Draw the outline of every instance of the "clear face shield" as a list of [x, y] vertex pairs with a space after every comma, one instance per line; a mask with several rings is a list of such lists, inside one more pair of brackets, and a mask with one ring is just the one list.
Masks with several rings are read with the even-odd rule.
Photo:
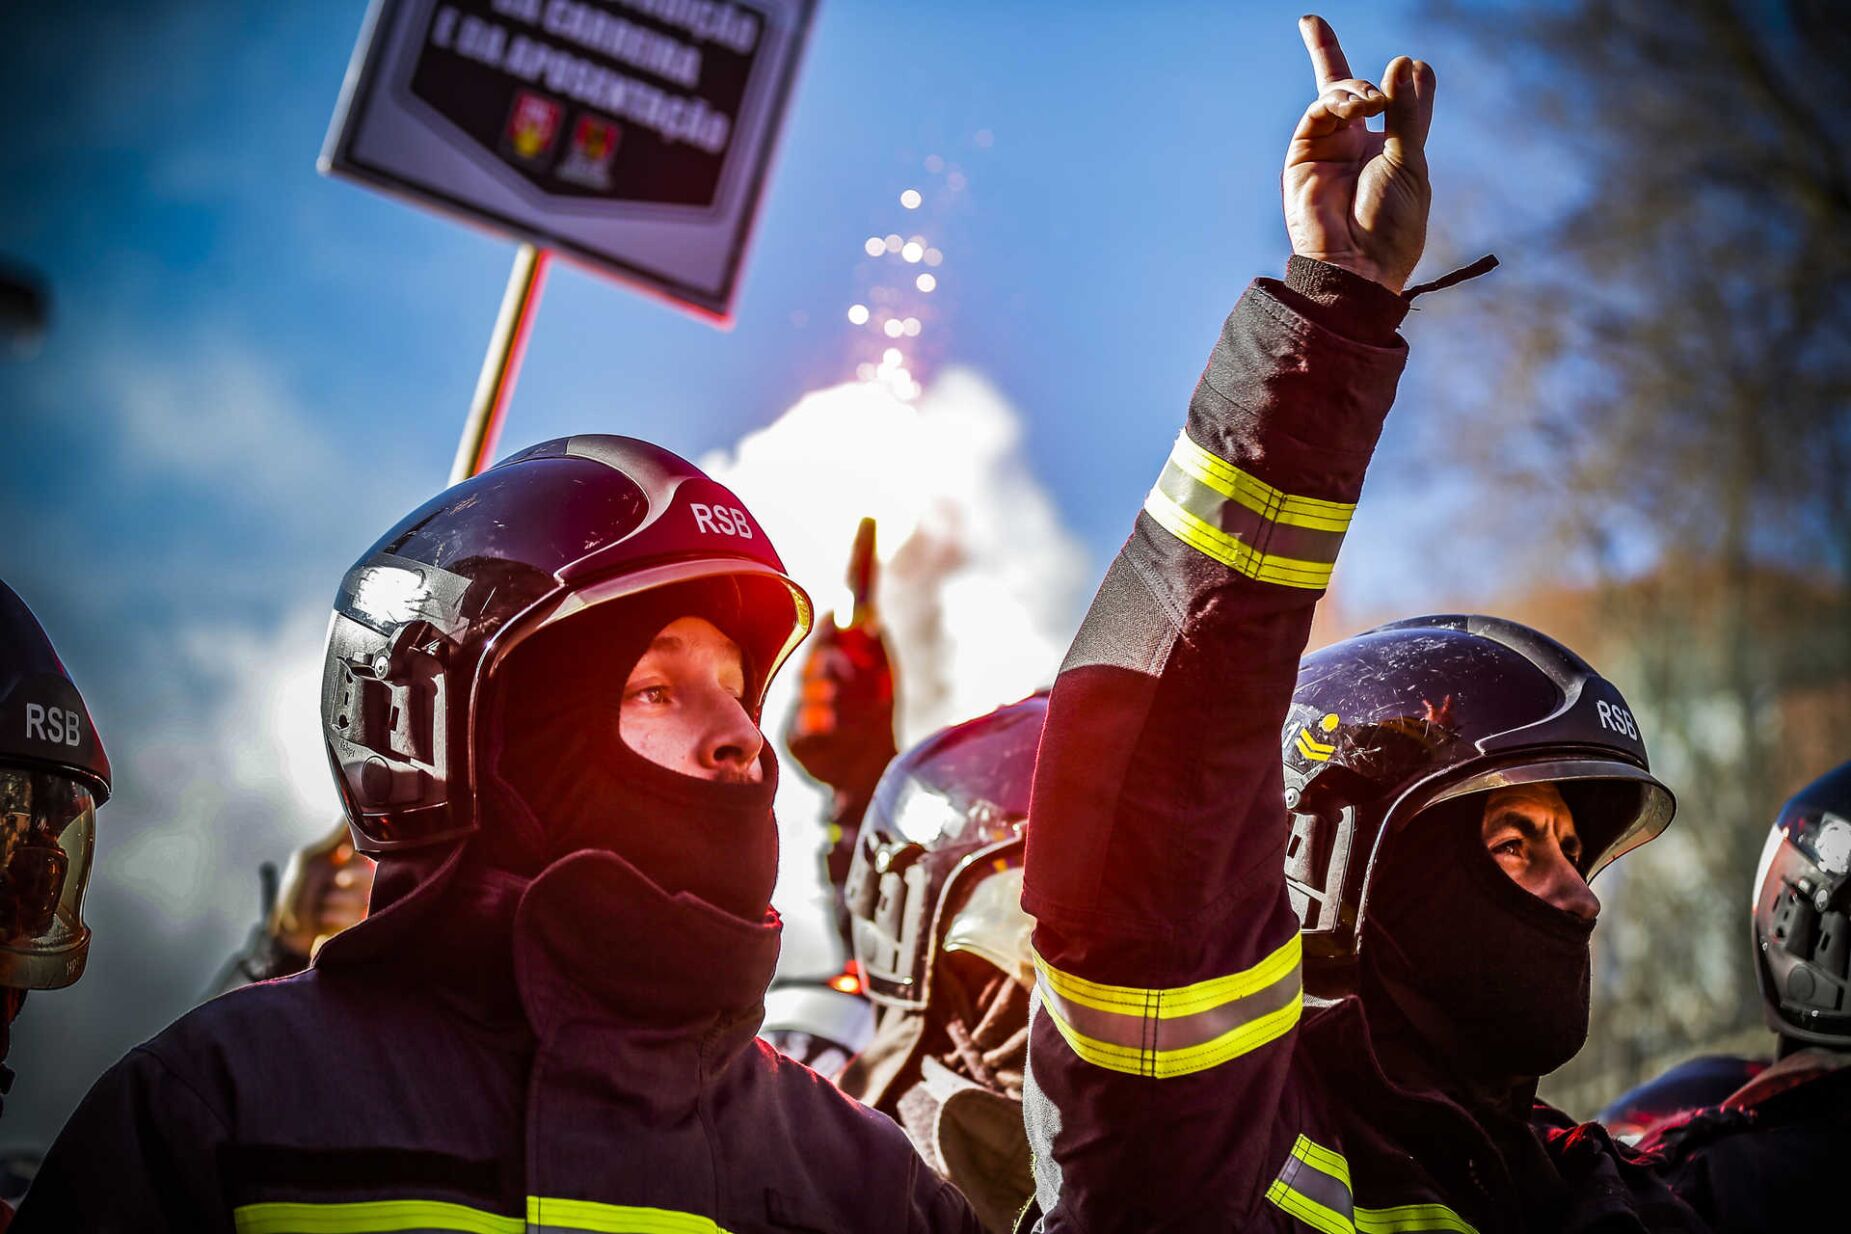
[[59, 988], [73, 983], [82, 975], [90, 937], [80, 911], [94, 852], [95, 806], [90, 790], [78, 781], [57, 772], [0, 767], [0, 986], [22, 989]]
[[1441, 802], [1521, 785], [1551, 784], [1561, 791], [1585, 848], [1580, 871], [1589, 882], [1609, 864], [1664, 832], [1675, 812], [1675, 798], [1665, 786], [1647, 771], [1610, 760], [1562, 757], [1490, 769], [1449, 784], [1439, 791], [1415, 795], [1414, 801], [1396, 806], [1396, 815], [1407, 820]]

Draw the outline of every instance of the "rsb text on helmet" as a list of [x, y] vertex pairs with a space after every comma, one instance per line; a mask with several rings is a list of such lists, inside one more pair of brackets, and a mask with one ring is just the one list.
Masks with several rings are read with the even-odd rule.
[[75, 747], [82, 741], [82, 722], [80, 713], [57, 707], [48, 707], [35, 703], [27, 703], [25, 709], [25, 735], [29, 739]]

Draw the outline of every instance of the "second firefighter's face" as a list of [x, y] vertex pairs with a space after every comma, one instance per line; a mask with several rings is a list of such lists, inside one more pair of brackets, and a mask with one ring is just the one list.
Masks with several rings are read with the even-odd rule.
[[670, 770], [702, 779], [736, 782], [757, 782], [764, 776], [760, 756], [764, 740], [745, 703], [746, 675], [739, 645], [705, 618], [688, 616], [674, 620], [660, 630], [625, 682], [620, 707], [619, 736], [632, 751]]
[[1570, 808], [1554, 784], [1542, 783], [1507, 787], [1487, 794], [1480, 829], [1487, 850], [1503, 871], [1527, 891], [1555, 907], [1592, 922], [1601, 907], [1582, 874], [1583, 846]]

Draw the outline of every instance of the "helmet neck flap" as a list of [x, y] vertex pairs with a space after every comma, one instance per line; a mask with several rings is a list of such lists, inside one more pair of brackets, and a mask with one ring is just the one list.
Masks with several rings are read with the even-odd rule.
[[1592, 918], [1583, 919], [1546, 902], [1515, 883], [1484, 848], [1480, 824], [1481, 797], [1455, 798], [1424, 813], [1386, 853], [1373, 881], [1372, 909], [1360, 965], [1360, 993], [1385, 1063], [1403, 1074], [1411, 1066], [1438, 1086], [1468, 1098], [1504, 1092], [1556, 1069], [1579, 1051], [1588, 1031]]
[[[665, 588], [590, 612], [530, 639], [500, 666], [486, 734], [483, 853], [491, 865], [529, 875], [569, 853], [589, 849], [613, 850], [669, 894], [686, 892], [743, 919], [755, 921], [766, 915], [777, 872], [777, 831], [772, 811], [778, 768], [769, 744], [761, 752], [762, 779], [754, 782], [718, 782], [671, 771], [632, 751], [619, 736], [618, 709], [624, 683], [658, 631], [680, 616], [704, 616], [728, 633], [739, 631], [742, 594], [732, 583], [708, 581]], [[758, 673], [747, 663], [747, 697], [763, 697]], [[509, 809], [509, 796], [524, 804], [525, 810]]]

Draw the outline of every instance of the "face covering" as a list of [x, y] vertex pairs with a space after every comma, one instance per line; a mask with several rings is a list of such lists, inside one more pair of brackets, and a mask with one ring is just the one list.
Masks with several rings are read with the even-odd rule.
[[[763, 779], [756, 783], [710, 781], [669, 770], [632, 751], [619, 737], [619, 706], [629, 674], [661, 629], [677, 618], [698, 615], [730, 633], [738, 609], [736, 593], [725, 583], [702, 582], [613, 602], [536, 636], [513, 652], [498, 674], [503, 684], [492, 727], [499, 740], [494, 779], [480, 841], [489, 864], [528, 876], [571, 852], [597, 848], [617, 853], [669, 894], [688, 893], [740, 918], [757, 921], [767, 910], [777, 871], [777, 833], [772, 811], [778, 771], [768, 744], [761, 756]], [[759, 685], [747, 664], [748, 698], [756, 698]]]
[[1586, 1040], [1589, 1019], [1590, 941], [1593, 925], [1529, 893], [1508, 876], [1485, 848], [1481, 836], [1482, 797], [1468, 797], [1421, 814], [1390, 842], [1372, 886], [1362, 954], [1362, 994], [1370, 1018], [1407, 1026], [1427, 1047], [1425, 1053], [1441, 1069], [1457, 1071], [1473, 1086], [1494, 1087], [1546, 1075], [1572, 1058]]

